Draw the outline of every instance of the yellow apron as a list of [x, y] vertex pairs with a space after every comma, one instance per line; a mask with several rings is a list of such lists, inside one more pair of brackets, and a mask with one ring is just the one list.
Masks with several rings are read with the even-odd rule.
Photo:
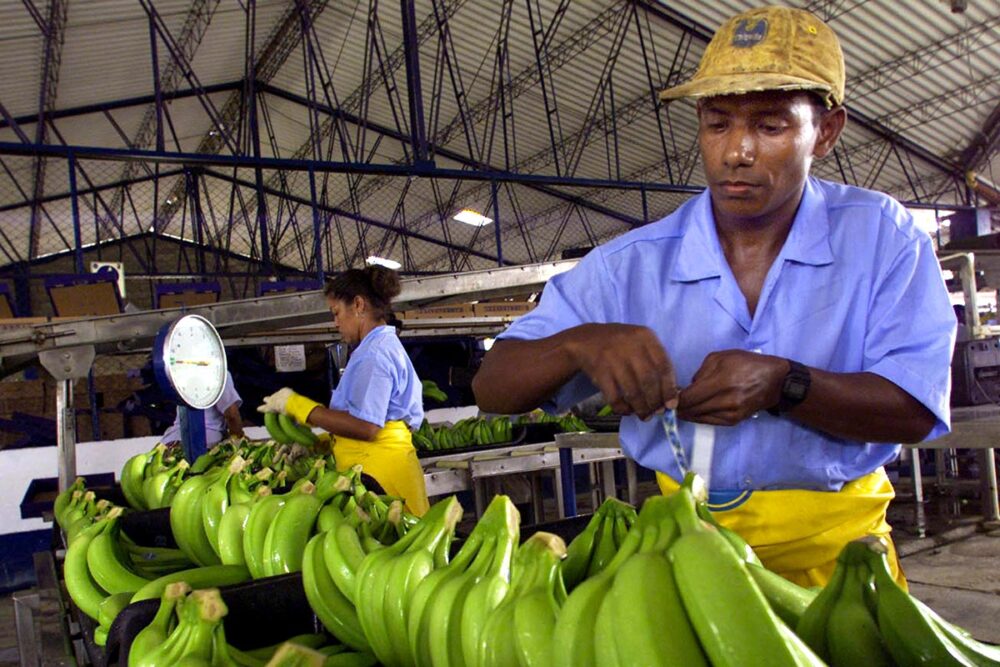
[[[906, 584], [890, 534], [891, 528], [886, 521], [886, 510], [895, 492], [883, 468], [844, 485], [839, 492], [824, 492], [800, 490], [747, 491], [738, 495], [721, 498], [715, 494], [709, 495], [709, 508], [719, 523], [735, 531], [751, 545], [765, 566], [793, 582], [806, 587], [826, 584], [835, 568], [837, 556], [847, 542], [869, 535], [882, 537], [889, 546], [889, 563], [896, 581], [906, 589]], [[657, 471], [656, 476], [662, 494], [672, 493], [680, 486], [671, 478]]]
[[423, 516], [429, 507], [423, 473], [416, 454], [408, 426], [403, 421], [389, 421], [378, 433], [375, 440], [370, 442], [339, 436], [333, 437], [333, 453], [338, 471], [344, 471], [356, 464], [361, 464], [364, 473], [373, 477], [383, 488], [387, 494], [404, 499], [406, 510], [417, 516]]

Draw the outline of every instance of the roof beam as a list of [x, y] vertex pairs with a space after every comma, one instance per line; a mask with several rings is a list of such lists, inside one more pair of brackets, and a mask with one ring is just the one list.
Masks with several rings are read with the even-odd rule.
[[[47, 19], [43, 27], [44, 48], [39, 96], [35, 142], [41, 144], [46, 143], [48, 136], [46, 123], [42, 122], [45, 113], [55, 108], [67, 12], [67, 0], [50, 0]], [[40, 239], [41, 211], [36, 203], [32, 207], [29, 234], [29, 258], [37, 255]], [[45, 159], [41, 156], [36, 156], [34, 163], [33, 201], [37, 202], [44, 195], [45, 181]]]

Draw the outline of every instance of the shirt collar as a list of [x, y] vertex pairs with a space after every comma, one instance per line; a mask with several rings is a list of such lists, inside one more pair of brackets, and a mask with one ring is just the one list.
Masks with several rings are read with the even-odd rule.
[[[721, 263], [724, 259], [714, 223], [710, 194], [707, 189], [694, 200], [681, 225], [682, 240], [676, 261], [671, 272], [671, 278], [680, 281], [696, 281], [721, 275]], [[782, 251], [783, 258], [805, 264], [822, 265], [832, 263], [833, 257], [829, 236], [830, 232], [825, 197], [810, 177], [806, 182], [801, 202], [791, 229]]]

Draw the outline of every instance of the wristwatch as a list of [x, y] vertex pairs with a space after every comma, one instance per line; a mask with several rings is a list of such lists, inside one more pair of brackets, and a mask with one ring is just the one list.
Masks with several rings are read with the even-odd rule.
[[790, 410], [804, 401], [808, 393], [811, 381], [809, 369], [802, 364], [793, 360], [789, 360], [790, 370], [783, 379], [780, 398], [777, 404], [767, 410], [770, 414], [777, 416]]

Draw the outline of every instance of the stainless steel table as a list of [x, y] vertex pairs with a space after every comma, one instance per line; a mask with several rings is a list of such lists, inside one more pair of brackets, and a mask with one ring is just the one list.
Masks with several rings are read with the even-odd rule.
[[933, 449], [937, 458], [937, 473], [939, 480], [943, 480], [945, 465], [945, 453], [957, 449], [974, 449], [979, 451], [980, 465], [980, 478], [983, 500], [983, 513], [986, 520], [992, 522], [1000, 521], [1000, 501], [995, 462], [995, 449], [1000, 446], [1000, 406], [994, 405], [959, 407], [951, 409], [952, 433], [933, 440], [904, 446], [911, 451], [918, 530], [921, 536], [926, 532], [923, 511], [923, 489], [919, 453], [919, 449]]
[[[446, 454], [421, 459], [428, 495], [433, 496], [465, 490], [473, 490], [475, 497], [477, 515], [481, 514], [488, 501], [485, 481], [505, 475], [546, 471], [558, 471], [554, 479], [559, 518], [576, 515], [575, 482], [572, 472], [572, 464], [591, 464], [596, 478], [594, 504], [604, 498], [616, 495], [616, 485], [613, 462], [625, 458], [618, 443], [617, 433], [609, 434], [574, 433], [557, 435], [554, 442], [530, 444], [457, 454]], [[634, 504], [636, 500], [635, 464], [626, 459], [628, 498]], [[532, 480], [532, 503], [536, 518], [543, 517], [539, 480], [536, 475]]]

